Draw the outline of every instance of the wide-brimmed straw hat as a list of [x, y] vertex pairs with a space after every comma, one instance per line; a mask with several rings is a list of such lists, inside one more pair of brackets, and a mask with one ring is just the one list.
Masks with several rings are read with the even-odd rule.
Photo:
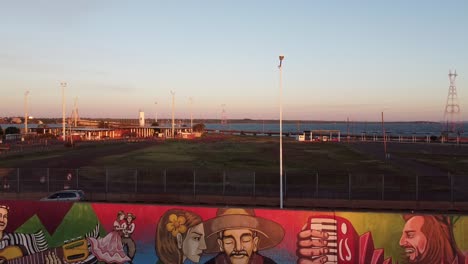
[[240, 229], [249, 229], [256, 232], [258, 238], [259, 236], [258, 250], [268, 249], [274, 247], [280, 243], [284, 236], [284, 230], [282, 226], [275, 222], [261, 217], [256, 217], [253, 209], [222, 208], [218, 209], [216, 217], [208, 220], [204, 223], [205, 227], [206, 241], [207, 246], [206, 253], [212, 253], [219, 252], [219, 246], [217, 242], [219, 232], [227, 230]]

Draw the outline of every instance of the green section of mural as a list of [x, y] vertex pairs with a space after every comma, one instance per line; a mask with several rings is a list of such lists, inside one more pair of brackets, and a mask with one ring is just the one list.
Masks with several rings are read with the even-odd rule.
[[20, 226], [15, 232], [29, 234], [34, 233], [40, 230], [43, 230], [46, 240], [50, 243], [49, 241], [52, 241], [52, 238], [48, 231], [44, 231], [46, 230], [40, 219], [39, 219], [37, 215], [35, 215], [32, 217]]
[[376, 248], [385, 248], [385, 257], [391, 257], [395, 262], [402, 263], [404, 259], [402, 257], [404, 252], [398, 243], [401, 236], [401, 231], [404, 225], [404, 221], [401, 214], [373, 213], [343, 212], [337, 212], [336, 215], [346, 218], [352, 223], [358, 234], [363, 234], [371, 231], [374, 242]]
[[[40, 219], [35, 215], [28, 220], [17, 229], [16, 232], [21, 233], [34, 233], [39, 230], [43, 230], [48, 244], [51, 248], [62, 246], [66, 240], [74, 239], [79, 237], [83, 237], [84, 235], [93, 231], [98, 225], [99, 221], [90, 203], [75, 203], [71, 208], [53, 234], [49, 234]], [[105, 235], [106, 231], [99, 224], [99, 232], [101, 235]], [[43, 221], [47, 221], [47, 219], [43, 219]], [[50, 217], [55, 217], [51, 215]]]
[[464, 251], [468, 251], [468, 217], [461, 217], [455, 222], [454, 229], [454, 234], [458, 247]]
[[70, 210], [66, 215], [54, 234], [53, 239], [50, 243], [51, 247], [59, 246], [63, 244], [63, 239], [71, 239], [81, 237], [90, 232], [98, 225], [98, 220], [96, 215], [90, 204], [86, 203], [75, 203]]

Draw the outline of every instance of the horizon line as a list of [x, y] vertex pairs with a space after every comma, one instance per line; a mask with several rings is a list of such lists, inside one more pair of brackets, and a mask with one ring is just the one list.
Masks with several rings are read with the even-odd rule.
[[[381, 123], [381, 120], [331, 120], [309, 119], [283, 119], [284, 122], [311, 122], [316, 123], [320, 122], [327, 123], [369, 123], [367, 122], [376, 123]], [[279, 119], [266, 119], [244, 118], [234, 118], [225, 120], [232, 123], [239, 122], [279, 122]], [[384, 123], [446, 123], [447, 121], [413, 120], [391, 120], [387, 121], [384, 121]], [[123, 118], [109, 117], [83, 117], [78, 120], [134, 120], [138, 122], [139, 118]], [[193, 118], [192, 121], [201, 121], [220, 122], [223, 120], [219, 118]], [[36, 120], [52, 120], [56, 119], [61, 121], [63, 117], [35, 117], [31, 119], [32, 123]], [[17, 118], [23, 119], [25, 117], [15, 116], [13, 117], [0, 117], [0, 121], [2, 119], [10, 118], [8, 119]], [[176, 121], [185, 120], [189, 121], [191, 118], [174, 118]], [[171, 121], [171, 118], [158, 118], [158, 121], [162, 120], [165, 121]], [[454, 123], [464, 123], [468, 122], [468, 120], [461, 120]], [[155, 118], [146, 118], [144, 120], [155, 121]]]

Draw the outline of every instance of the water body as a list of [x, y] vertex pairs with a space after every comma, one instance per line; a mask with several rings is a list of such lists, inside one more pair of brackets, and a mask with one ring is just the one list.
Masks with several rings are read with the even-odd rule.
[[[298, 122], [296, 123], [283, 123], [283, 132], [288, 133], [295, 133], [310, 130], [338, 130], [343, 134], [351, 134], [358, 135], [362, 133], [371, 134], [377, 133], [382, 134], [382, 124], [379, 122], [348, 122], [325, 122], [321, 123], [313, 122]], [[415, 134], [420, 135], [429, 135], [440, 136], [442, 131], [444, 130], [444, 126], [440, 123], [424, 122], [417, 122], [413, 123], [407, 122], [390, 122], [384, 124], [385, 131], [391, 135], [411, 135]], [[239, 123], [217, 124], [210, 123], [206, 124], [206, 129], [223, 130], [248, 131], [269, 132], [279, 132], [279, 123]], [[468, 136], [468, 123], [465, 122], [460, 125], [461, 131], [467, 131], [460, 134], [463, 136]]]

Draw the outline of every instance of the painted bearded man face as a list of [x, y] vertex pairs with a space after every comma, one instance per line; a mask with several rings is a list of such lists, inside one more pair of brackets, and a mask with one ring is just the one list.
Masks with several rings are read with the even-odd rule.
[[424, 218], [421, 216], [414, 216], [407, 221], [405, 225], [399, 242], [400, 246], [404, 248], [406, 256], [407, 256], [410, 262], [418, 262], [423, 256], [426, 251], [427, 247], [427, 238], [425, 234], [421, 230], [424, 223]]
[[226, 230], [222, 232], [222, 238], [217, 240], [220, 247], [221, 251], [224, 251], [229, 258], [232, 264], [248, 264], [249, 260], [253, 253], [257, 251], [257, 249], [259, 238], [255, 234], [255, 233], [248, 229], [234, 229], [230, 230]]

